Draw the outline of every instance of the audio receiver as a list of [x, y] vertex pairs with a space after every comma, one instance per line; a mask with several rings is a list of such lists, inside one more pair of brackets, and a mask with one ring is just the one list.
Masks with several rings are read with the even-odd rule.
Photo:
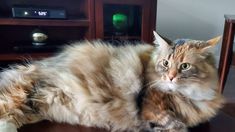
[[65, 9], [61, 8], [56, 8], [40, 7], [27, 7], [16, 6], [12, 7], [12, 13], [13, 17], [18, 18], [33, 18], [44, 19], [42, 18], [47, 19], [66, 19], [66, 13]]

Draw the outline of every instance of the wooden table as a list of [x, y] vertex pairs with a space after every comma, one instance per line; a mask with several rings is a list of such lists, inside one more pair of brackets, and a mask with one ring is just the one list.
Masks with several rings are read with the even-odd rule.
[[[66, 124], [52, 123], [48, 121], [44, 121], [39, 123], [23, 126], [19, 131], [20, 132], [108, 132], [103, 129], [94, 128], [90, 128], [81, 126], [74, 126]], [[221, 113], [220, 113], [213, 119], [210, 122], [202, 124], [196, 127], [192, 128], [191, 128], [189, 132], [234, 132], [235, 130], [235, 119], [222, 112]]]
[[223, 36], [221, 52], [220, 57], [219, 67], [220, 85], [219, 89], [222, 94], [224, 88], [228, 73], [230, 65], [231, 65], [232, 59], [233, 49], [233, 45], [235, 29], [235, 15], [225, 15], [224, 33]]

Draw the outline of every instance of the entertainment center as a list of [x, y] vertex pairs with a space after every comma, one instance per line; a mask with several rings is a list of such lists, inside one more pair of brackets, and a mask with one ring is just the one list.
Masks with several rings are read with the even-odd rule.
[[[0, 0], [0, 35], [1, 39], [0, 42], [1, 46], [0, 51], [0, 67], [5, 67], [11, 63], [20, 62], [30, 59], [37, 60], [51, 55], [61, 49], [65, 44], [69, 44], [72, 42], [86, 39], [91, 40], [100, 39], [111, 42], [111, 44], [115, 44], [124, 41], [122, 40], [137, 41], [143, 41], [151, 43], [153, 40], [153, 36], [152, 31], [155, 30], [156, 24], [156, 14], [157, 0], [65, 0]], [[51, 131], [60, 132], [64, 131], [71, 132], [81, 131], [86, 132], [105, 132], [101, 129], [82, 127], [84, 126], [72, 126], [67, 124], [55, 123], [47, 121], [43, 121], [30, 125], [26, 125], [19, 129], [19, 132], [53, 132]], [[59, 12], [63, 14], [51, 14]]]
[[[50, 0], [46, 1], [36, 0], [2, 0], [0, 3], [0, 37], [1, 35], [0, 62], [1, 65], [8, 64], [12, 62], [20, 61], [26, 58], [40, 59], [40, 58], [49, 56], [56, 51], [61, 48], [64, 44], [68, 44], [72, 42], [86, 39], [90, 40], [99, 39], [110, 41], [112, 42], [126, 40], [152, 42], [152, 32], [155, 28], [156, 22], [156, 10], [157, 0], [77, 0]], [[53, 9], [61, 9], [65, 11], [66, 15], [64, 18], [52, 18], [47, 14]], [[37, 35], [42, 33], [47, 37], [45, 42], [36, 45], [32, 37], [36, 30]], [[19, 12], [13, 7], [17, 7], [22, 6], [29, 10], [24, 10]], [[18, 17], [14, 14], [18, 13]], [[38, 14], [33, 14], [34, 12]]]

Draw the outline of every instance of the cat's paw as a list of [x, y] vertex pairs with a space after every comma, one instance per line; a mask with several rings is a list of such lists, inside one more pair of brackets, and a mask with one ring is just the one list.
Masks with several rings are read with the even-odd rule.
[[[162, 121], [161, 124], [156, 122], [149, 122], [149, 124], [150, 128], [154, 130], [154, 132], [162, 132], [171, 130], [176, 130], [178, 132], [182, 132], [179, 130], [183, 129], [182, 130], [186, 128], [186, 125], [182, 122], [178, 120], [174, 119], [170, 119], [172, 120], [169, 120], [163, 123]], [[175, 131], [171, 131], [173, 132]]]
[[181, 129], [176, 129], [162, 130], [158, 131], [158, 130], [155, 132], [188, 132], [188, 129], [186, 128], [179, 128]]
[[161, 129], [155, 128], [149, 131], [146, 132], [188, 132], [188, 129], [187, 128], [175, 129], [163, 129], [159, 128]]

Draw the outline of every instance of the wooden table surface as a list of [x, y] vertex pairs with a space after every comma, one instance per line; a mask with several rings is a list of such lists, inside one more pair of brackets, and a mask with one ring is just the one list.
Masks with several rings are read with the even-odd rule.
[[[80, 126], [73, 126], [66, 124], [52, 123], [48, 121], [44, 121], [39, 123], [27, 125], [23, 127], [18, 131], [21, 132], [105, 132], [105, 130], [96, 128], [88, 128]], [[221, 112], [213, 119], [208, 123], [205, 123], [198, 126], [190, 129], [190, 132], [235, 132], [235, 119]]]

